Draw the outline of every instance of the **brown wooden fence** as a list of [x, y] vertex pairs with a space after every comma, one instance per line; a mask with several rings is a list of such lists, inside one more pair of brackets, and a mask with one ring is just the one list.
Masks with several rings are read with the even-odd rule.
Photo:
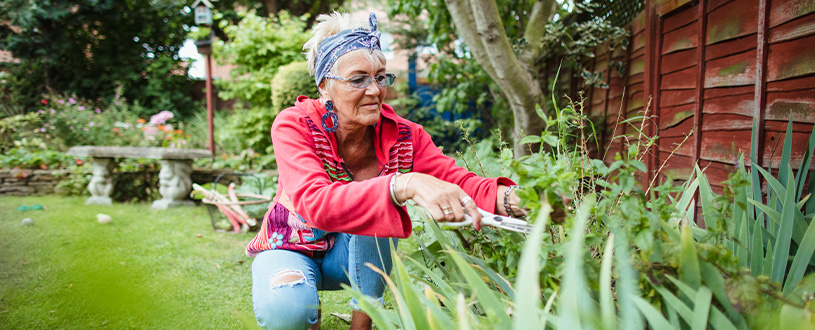
[[[798, 166], [804, 156], [807, 138], [815, 123], [815, 0], [655, 0], [648, 3], [643, 13], [625, 27], [631, 32], [630, 46], [624, 51], [609, 52], [599, 49], [595, 58], [585, 65], [604, 73], [609, 88], [585, 88], [591, 116], [605, 119], [606, 129], [600, 137], [600, 144], [609, 150], [605, 160], [609, 161], [626, 147], [625, 139], [619, 136], [637, 132], [629, 125], [617, 125], [621, 120], [642, 115], [648, 105], [647, 115], [654, 117], [644, 125], [646, 134], [659, 136], [657, 144], [646, 158], [651, 178], [656, 174], [661, 179], [671, 176], [678, 179], [687, 178], [696, 163], [705, 170], [715, 189], [721, 189], [721, 182], [727, 179], [743, 153], [749, 167], [750, 145], [759, 146], [756, 157], [763, 167], [778, 165], [788, 119], [793, 118], [793, 165]], [[622, 75], [608, 63], [623, 62], [626, 69]], [[751, 142], [753, 119], [758, 121], [758, 138]]]

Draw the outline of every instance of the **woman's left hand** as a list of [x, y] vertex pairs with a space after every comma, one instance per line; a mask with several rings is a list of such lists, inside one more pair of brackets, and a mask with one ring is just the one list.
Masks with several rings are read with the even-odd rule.
[[529, 210], [525, 208], [521, 208], [519, 204], [520, 200], [515, 191], [517, 187], [511, 191], [508, 197], [508, 203], [511, 209], [512, 210], [507, 210], [505, 206], [505, 199], [506, 191], [510, 188], [507, 186], [499, 185], [497, 190], [496, 199], [496, 204], [495, 211], [500, 215], [514, 217], [526, 216], [529, 214]]

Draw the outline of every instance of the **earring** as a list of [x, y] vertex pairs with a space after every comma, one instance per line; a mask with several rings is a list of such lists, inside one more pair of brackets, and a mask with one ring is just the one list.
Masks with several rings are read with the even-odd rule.
[[[327, 111], [322, 117], [322, 125], [324, 129], [327, 133], [332, 133], [336, 131], [338, 127], [338, 118], [335, 112], [333, 112], [333, 101], [329, 100], [325, 102], [325, 107]], [[327, 120], [329, 117], [333, 125], [329, 128], [327, 124]]]

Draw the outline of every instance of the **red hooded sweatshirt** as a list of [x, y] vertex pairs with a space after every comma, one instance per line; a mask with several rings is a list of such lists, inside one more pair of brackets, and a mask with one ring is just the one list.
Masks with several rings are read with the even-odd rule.
[[398, 116], [389, 105], [383, 104], [379, 122], [375, 125], [374, 144], [380, 171], [377, 177], [361, 181], [354, 181], [351, 173], [345, 169], [345, 162], [338, 154], [335, 133], [325, 133], [320, 120], [326, 110], [320, 102], [301, 95], [293, 107], [284, 110], [276, 118], [270, 131], [279, 172], [278, 189], [272, 205], [264, 217], [260, 232], [247, 246], [246, 255], [253, 256], [264, 250], [277, 249], [304, 251], [324, 251], [331, 248], [335, 232], [369, 236], [406, 238], [411, 234], [412, 225], [405, 207], [394, 206], [389, 197], [389, 180], [397, 171], [402, 173], [415, 172], [423, 173], [460, 186], [484, 210], [494, 212], [498, 184], [509, 185], [515, 184], [507, 178], [483, 178], [456, 165], [454, 159], [446, 156], [433, 143], [429, 134], [419, 125]]

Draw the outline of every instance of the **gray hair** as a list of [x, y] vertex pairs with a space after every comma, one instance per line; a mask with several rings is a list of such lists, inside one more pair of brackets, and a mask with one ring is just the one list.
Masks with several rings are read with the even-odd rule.
[[[322, 40], [347, 29], [352, 29], [362, 27], [368, 29], [368, 21], [353, 21], [350, 14], [346, 13], [340, 13], [335, 11], [329, 15], [322, 14], [317, 17], [316, 22], [312, 30], [312, 37], [304, 44], [303, 49], [306, 56], [309, 73], [313, 76], [315, 75], [315, 63], [316, 53]], [[383, 53], [377, 49], [372, 52], [365, 51], [366, 57], [371, 63], [380, 62], [384, 64], [387, 62]], [[337, 75], [337, 69], [343, 62], [343, 57], [340, 56], [329, 71], [330, 74]], [[362, 50], [356, 50], [348, 53], [351, 53]]]

